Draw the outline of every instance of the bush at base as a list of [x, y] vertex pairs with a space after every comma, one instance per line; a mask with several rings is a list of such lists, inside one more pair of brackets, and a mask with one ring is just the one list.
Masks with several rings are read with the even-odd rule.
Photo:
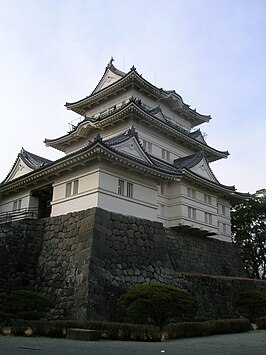
[[174, 287], [160, 284], [142, 284], [134, 287], [120, 297], [120, 302], [126, 309], [130, 320], [137, 323], [149, 323], [150, 320], [161, 327], [166, 324], [169, 319], [174, 318], [181, 321], [193, 319], [197, 309], [196, 301], [192, 295], [185, 291]]
[[261, 317], [257, 318], [255, 322], [259, 330], [260, 329], [266, 329], [266, 315], [265, 317]]
[[249, 289], [251, 290], [246, 290], [239, 293], [236, 300], [236, 305], [238, 308], [239, 312], [242, 316], [247, 317], [250, 321], [251, 323], [255, 323], [255, 319], [262, 316], [266, 316], [266, 292], [255, 289]]
[[5, 297], [4, 306], [4, 313], [9, 316], [9, 318], [23, 319], [36, 320], [41, 318], [44, 313], [54, 306], [54, 303], [51, 297], [35, 292], [28, 290], [17, 290], [12, 292]]
[[[244, 332], [250, 330], [250, 324], [248, 319], [229, 319], [212, 321], [198, 322], [193, 322], [173, 323], [168, 325], [161, 331], [159, 327], [145, 325], [141, 325], [122, 323], [118, 323], [94, 321], [61, 320], [51, 321], [34, 321], [12, 320], [10, 327], [11, 334], [16, 335], [46, 336], [51, 337], [65, 338], [67, 329], [72, 328], [91, 329], [99, 331], [101, 339], [120, 340], [149, 341], [157, 341], [199, 336], [206, 336], [216, 334], [222, 334]], [[2, 332], [5, 328], [3, 325]], [[28, 331], [30, 327], [31, 332]]]
[[190, 322], [176, 323], [168, 324], [163, 330], [168, 334], [168, 339], [175, 339], [179, 338], [192, 337], [205, 336], [219, 334], [228, 334], [233, 333], [244, 332], [250, 330], [250, 324], [248, 320], [244, 318], [238, 319], [228, 319], [218, 320], [199, 322]]

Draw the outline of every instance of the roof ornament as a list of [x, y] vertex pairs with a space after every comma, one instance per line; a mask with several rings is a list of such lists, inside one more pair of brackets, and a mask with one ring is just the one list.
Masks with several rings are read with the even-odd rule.
[[111, 58], [107, 66], [108, 68], [112, 66], [114, 64], [112, 64], [114, 60], [112, 56], [111, 57]]
[[128, 136], [135, 136], [137, 133], [135, 128], [133, 124], [127, 131], [126, 134]]
[[102, 138], [100, 134], [101, 133], [97, 133], [97, 134], [94, 138], [94, 142], [102, 142]]
[[134, 65], [129, 69], [132, 71], [136, 71], [136, 67]]

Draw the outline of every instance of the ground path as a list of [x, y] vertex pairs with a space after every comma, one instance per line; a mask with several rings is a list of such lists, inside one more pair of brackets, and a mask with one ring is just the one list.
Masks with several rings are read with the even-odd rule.
[[259, 330], [259, 331], [244, 333], [224, 335], [219, 335], [175, 340], [163, 342], [150, 343], [140, 342], [112, 341], [81, 341], [64, 339], [35, 337], [30, 338], [24, 337], [0, 336], [0, 354], [3, 355], [95, 355], [188, 355], [218, 355], [222, 354], [239, 355], [262, 355], [266, 354], [266, 330]]

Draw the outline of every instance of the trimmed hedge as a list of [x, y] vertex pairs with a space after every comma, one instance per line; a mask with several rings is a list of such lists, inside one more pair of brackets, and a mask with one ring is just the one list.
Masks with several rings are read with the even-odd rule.
[[260, 317], [256, 319], [256, 322], [255, 322], [259, 330], [260, 329], [266, 329], [266, 316], [262, 317]]
[[31, 327], [33, 336], [42, 336], [64, 338], [66, 335], [66, 330], [70, 328], [91, 329], [99, 331], [101, 339], [120, 340], [155, 341], [160, 341], [161, 337], [161, 333], [159, 328], [154, 326], [111, 322], [91, 321], [64, 320], [42, 321], [11, 320], [11, 324], [12, 334], [17, 335], [25, 335], [25, 330]]
[[207, 335], [224, 334], [235, 333], [249, 331], [250, 329], [250, 324], [248, 319], [242, 318], [237, 319], [231, 319], [215, 320], [200, 322], [190, 322], [176, 323], [168, 324], [164, 329], [165, 335], [167, 339], [173, 339], [190, 337], [209, 336]]
[[[14, 335], [23, 335], [42, 336], [64, 338], [66, 335], [66, 329], [71, 328], [93, 329], [99, 331], [101, 339], [120, 340], [149, 341], [158, 341], [189, 337], [204, 336], [216, 334], [222, 334], [244, 332], [250, 330], [250, 324], [248, 320], [243, 318], [239, 319], [229, 319], [212, 321], [198, 322], [191, 322], [175, 323], [169, 324], [161, 331], [159, 327], [148, 325], [138, 325], [134, 324], [92, 321], [61, 320], [47, 321], [38, 321], [12, 320], [10, 326], [10, 332]], [[2, 333], [4, 329], [9, 327], [2, 327]]]

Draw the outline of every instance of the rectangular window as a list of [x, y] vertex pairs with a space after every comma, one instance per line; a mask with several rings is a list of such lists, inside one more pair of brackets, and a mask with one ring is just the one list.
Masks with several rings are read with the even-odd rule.
[[210, 204], [211, 206], [212, 202], [212, 197], [210, 195], [206, 194], [204, 194], [204, 201], [206, 204]]
[[143, 148], [150, 153], [152, 153], [152, 143], [145, 140], [143, 140]]
[[72, 182], [68, 182], [66, 185], [66, 191], [65, 196], [67, 197], [71, 196], [72, 184]]
[[78, 192], [79, 180], [73, 180], [75, 181], [67, 182], [66, 184], [65, 197], [70, 197], [70, 196], [78, 194]]
[[221, 212], [224, 217], [226, 214], [226, 208], [223, 204], [221, 207]]
[[133, 196], [133, 183], [127, 182], [121, 179], [119, 179], [118, 182], [118, 194], [122, 196], [126, 196], [132, 198]]
[[167, 161], [170, 161], [170, 152], [164, 149], [162, 149], [162, 158]]
[[13, 202], [13, 210], [20, 210], [21, 208], [22, 200], [20, 199]]
[[188, 218], [195, 220], [196, 220], [196, 209], [192, 207], [188, 207]]
[[118, 194], [120, 195], [124, 195], [124, 193], [125, 181], [120, 179], [118, 181]]
[[211, 226], [212, 222], [212, 214], [205, 212], [205, 223], [210, 224]]
[[79, 180], [74, 180], [73, 183], [73, 195], [79, 194], [78, 193]]
[[13, 204], [13, 210], [17, 210], [17, 207], [18, 201], [14, 201]]
[[223, 230], [223, 234], [226, 234], [226, 228], [227, 230], [226, 225], [225, 223], [224, 223], [222, 224]]
[[127, 197], [131, 197], [132, 199], [133, 195], [133, 184], [128, 182], [127, 183]]
[[161, 209], [161, 216], [164, 217], [165, 217], [165, 205], [160, 205]]
[[187, 191], [188, 196], [195, 199], [196, 197], [196, 190], [192, 188], [189, 188], [188, 186]]

